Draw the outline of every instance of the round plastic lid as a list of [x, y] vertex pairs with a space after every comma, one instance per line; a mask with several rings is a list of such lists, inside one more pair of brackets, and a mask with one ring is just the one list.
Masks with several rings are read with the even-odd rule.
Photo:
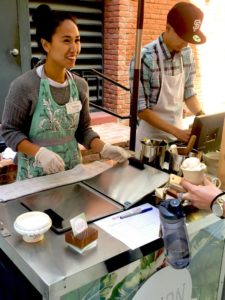
[[14, 227], [17, 232], [22, 235], [36, 235], [45, 233], [51, 226], [52, 222], [49, 216], [45, 213], [37, 211], [31, 211], [33, 212], [29, 212], [19, 215], [16, 219], [14, 223]]

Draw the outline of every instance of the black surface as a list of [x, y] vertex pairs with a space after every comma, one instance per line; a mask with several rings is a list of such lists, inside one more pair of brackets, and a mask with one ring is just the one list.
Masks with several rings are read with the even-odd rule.
[[144, 170], [145, 166], [144, 168], [144, 163], [143, 163], [138, 159], [134, 157], [131, 157], [127, 160], [129, 160], [129, 164], [134, 167], [141, 170]]
[[63, 227], [62, 223], [64, 219], [60, 216], [54, 211], [51, 209], [47, 209], [43, 211], [47, 214], [48, 214], [49, 218], [50, 217], [52, 221], [52, 226], [53, 228], [62, 229]]
[[193, 148], [204, 152], [220, 150], [220, 146], [222, 137], [223, 128], [225, 116], [225, 112], [213, 114], [208, 115], [204, 115], [196, 116], [194, 120], [192, 128], [191, 135], [196, 135], [197, 138]]
[[4, 141], [0, 140], [0, 153], [4, 151], [7, 147]]
[[162, 238], [158, 239], [134, 250], [130, 250], [120, 254], [105, 261], [106, 268], [109, 273], [117, 270], [118, 269], [123, 267], [153, 252], [158, 250], [164, 246]]

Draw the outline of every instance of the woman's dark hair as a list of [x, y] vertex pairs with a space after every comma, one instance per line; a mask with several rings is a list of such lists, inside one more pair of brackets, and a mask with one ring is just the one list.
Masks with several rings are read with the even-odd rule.
[[57, 27], [64, 21], [68, 19], [72, 21], [76, 24], [76, 17], [67, 12], [57, 11], [53, 11], [48, 5], [42, 4], [36, 8], [32, 16], [33, 21], [36, 28], [36, 40], [41, 51], [45, 52], [41, 44], [41, 37], [49, 42], [51, 42], [52, 37], [55, 32]]

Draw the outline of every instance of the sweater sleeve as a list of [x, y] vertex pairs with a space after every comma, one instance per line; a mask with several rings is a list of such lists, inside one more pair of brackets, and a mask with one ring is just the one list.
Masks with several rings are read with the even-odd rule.
[[13, 151], [17, 151], [17, 145], [23, 140], [28, 138], [29, 131], [34, 108], [36, 104], [38, 96], [38, 88], [39, 84], [38, 77], [33, 74], [32, 70], [27, 72], [13, 81], [10, 85], [8, 93], [5, 100], [5, 104], [3, 113], [1, 131], [0, 133], [8, 147], [12, 148]]

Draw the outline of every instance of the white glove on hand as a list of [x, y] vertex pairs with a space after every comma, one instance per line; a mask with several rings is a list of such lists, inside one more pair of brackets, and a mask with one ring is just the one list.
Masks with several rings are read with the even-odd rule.
[[38, 166], [43, 168], [44, 172], [48, 174], [51, 174], [56, 173], [62, 171], [64, 171], [65, 167], [64, 161], [63, 160], [59, 155], [48, 149], [44, 147], [41, 147], [38, 151], [35, 156], [35, 160]]
[[128, 152], [122, 148], [118, 146], [114, 146], [109, 144], [105, 144], [100, 154], [102, 158], [106, 158], [114, 160], [120, 163], [121, 163], [128, 159], [130, 156]]

